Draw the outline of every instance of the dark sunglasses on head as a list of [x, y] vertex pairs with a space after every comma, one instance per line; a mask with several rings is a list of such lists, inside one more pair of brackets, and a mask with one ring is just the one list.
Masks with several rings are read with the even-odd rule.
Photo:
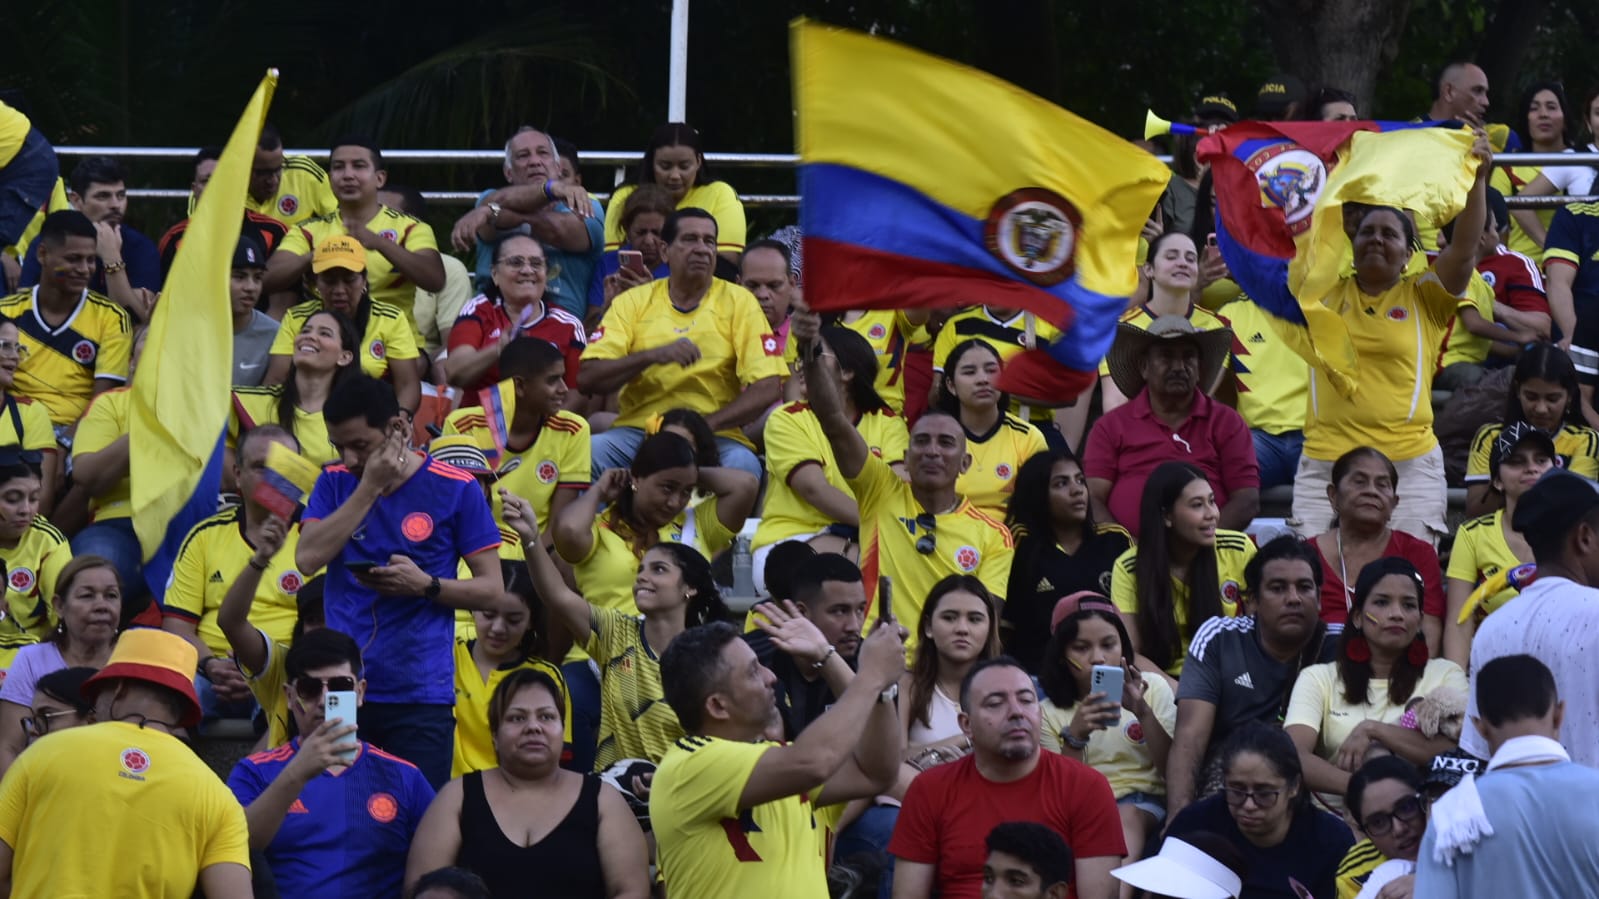
[[925, 555], [931, 555], [936, 550], [936, 539], [935, 532], [936, 519], [932, 514], [924, 513], [917, 516], [914, 520], [915, 526], [925, 532], [916, 541], [915, 548], [918, 553]]
[[1377, 812], [1365, 818], [1362, 828], [1368, 835], [1383, 836], [1391, 831], [1396, 820], [1413, 823], [1420, 819], [1423, 813], [1422, 798], [1420, 794], [1414, 794], [1400, 799], [1389, 812]]
[[313, 701], [322, 697], [324, 688], [329, 692], [347, 692], [354, 691], [356, 687], [356, 679], [351, 676], [336, 676], [324, 679], [303, 675], [294, 679], [295, 692], [304, 700]]

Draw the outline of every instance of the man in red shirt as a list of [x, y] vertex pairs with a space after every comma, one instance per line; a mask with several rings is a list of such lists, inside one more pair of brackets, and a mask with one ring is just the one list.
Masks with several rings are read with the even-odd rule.
[[1144, 329], [1121, 323], [1107, 362], [1114, 383], [1130, 401], [1098, 419], [1089, 433], [1082, 462], [1095, 520], [1118, 522], [1136, 537], [1139, 533], [1141, 496], [1148, 476], [1161, 463], [1180, 460], [1204, 470], [1220, 507], [1220, 528], [1243, 530], [1259, 509], [1259, 470], [1248, 425], [1236, 411], [1207, 395], [1217, 385], [1234, 338], [1230, 328], [1199, 332], [1185, 317], [1174, 315], [1158, 317]]
[[1115, 798], [1105, 777], [1087, 766], [1040, 747], [1040, 707], [1031, 676], [1014, 660], [1003, 656], [975, 664], [961, 686], [959, 723], [970, 739], [972, 752], [959, 761], [937, 766], [917, 775], [907, 791], [888, 850], [894, 858], [893, 899], [927, 899], [936, 893], [944, 899], [978, 899], [983, 893], [986, 836], [1004, 821], [1030, 821], [1046, 825], [1061, 836], [1071, 851], [1076, 895], [1080, 899], [1113, 899], [1118, 887], [1111, 874], [1126, 852]]

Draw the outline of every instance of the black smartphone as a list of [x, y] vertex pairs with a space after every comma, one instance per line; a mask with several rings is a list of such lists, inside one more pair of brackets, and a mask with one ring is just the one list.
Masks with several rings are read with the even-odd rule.
[[879, 623], [892, 622], [894, 618], [892, 606], [892, 578], [886, 575], [881, 575], [878, 581], [878, 617]]
[[345, 561], [344, 565], [345, 569], [353, 574], [360, 575], [369, 574], [375, 567], [379, 567], [382, 563], [370, 560], [356, 559]]

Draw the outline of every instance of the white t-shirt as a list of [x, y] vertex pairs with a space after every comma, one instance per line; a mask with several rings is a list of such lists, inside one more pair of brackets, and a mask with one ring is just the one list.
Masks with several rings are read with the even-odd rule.
[[[1595, 676], [1595, 659], [1599, 659], [1599, 591], [1560, 577], [1541, 577], [1479, 624], [1471, 649], [1470, 666], [1473, 681], [1485, 663], [1506, 655], [1530, 654], [1548, 666], [1553, 674], [1559, 696], [1566, 706], [1560, 738], [1575, 763], [1599, 769], [1599, 680]], [[1473, 726], [1462, 728], [1461, 748], [1483, 759], [1492, 756], [1486, 742]], [[1467, 715], [1478, 716], [1475, 689], [1469, 693]]]
[[[1556, 188], [1558, 193], [1570, 196], [1584, 196], [1592, 194], [1596, 171], [1593, 165], [1551, 166], [1543, 167], [1542, 173]], [[1599, 152], [1594, 144], [1589, 144], [1584, 152]], [[1565, 152], [1576, 152], [1569, 147]]]
[[1400, 859], [1391, 859], [1384, 862], [1372, 871], [1356, 899], [1375, 899], [1385, 885], [1396, 879], [1414, 873], [1416, 866], [1416, 862]]

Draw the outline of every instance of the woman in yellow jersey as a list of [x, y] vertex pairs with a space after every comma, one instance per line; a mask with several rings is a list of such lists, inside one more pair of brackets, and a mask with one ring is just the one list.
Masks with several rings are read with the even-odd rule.
[[487, 704], [484, 725], [493, 738], [493, 766], [457, 777], [442, 787], [417, 827], [406, 863], [406, 896], [434, 895], [415, 888], [423, 875], [457, 865], [479, 876], [492, 896], [557, 896], [575, 899], [643, 898], [649, 895], [649, 852], [637, 819], [619, 792], [596, 777], [560, 768], [566, 698], [560, 682], [538, 669], [517, 669], [497, 686]]
[[932, 343], [926, 328], [930, 315], [928, 309], [903, 310], [847, 311], [838, 317], [837, 323], [865, 338], [878, 361], [874, 384], [882, 399], [895, 414], [903, 417], [906, 403], [906, 367], [912, 347], [926, 347]]
[[[1208, 331], [1227, 327], [1226, 321], [1213, 312], [1192, 303], [1193, 290], [1200, 278], [1200, 255], [1193, 239], [1183, 232], [1163, 233], [1151, 243], [1142, 271], [1149, 284], [1149, 299], [1122, 314], [1120, 321], [1142, 328], [1160, 316], [1175, 315], [1188, 319], [1197, 330]], [[1126, 403], [1130, 398], [1122, 394], [1110, 376], [1108, 366], [1102, 362], [1099, 370], [1104, 408], [1107, 412]], [[1199, 388], [1208, 394], [1216, 388], [1217, 384], [1202, 384]]]
[[1517, 422], [1504, 429], [1494, 443], [1490, 464], [1493, 491], [1503, 499], [1503, 508], [1464, 523], [1457, 532], [1451, 551], [1447, 581], [1447, 608], [1443, 622], [1442, 655], [1468, 671], [1470, 648], [1478, 621], [1517, 595], [1519, 591], [1509, 587], [1487, 598], [1464, 623], [1456, 623], [1462, 609], [1476, 587], [1490, 577], [1534, 560], [1532, 551], [1523, 535], [1511, 527], [1519, 500], [1543, 474], [1555, 465], [1556, 449], [1547, 433]]
[[[1570, 133], [1575, 122], [1562, 83], [1548, 81], [1532, 84], [1521, 96], [1521, 121], [1517, 130], [1525, 141], [1524, 150], [1531, 153], [1551, 154], [1571, 151]], [[1544, 241], [1555, 210], [1551, 207], [1543, 209], [1518, 209], [1511, 212], [1512, 224], [1508, 247], [1537, 260], [1542, 259]], [[1526, 165], [1495, 169], [1490, 184], [1506, 197], [1516, 195], [1547, 195], [1556, 192], [1551, 179], [1544, 175], [1540, 166]]]
[[[732, 187], [712, 177], [705, 163], [701, 135], [686, 123], [669, 123], [658, 128], [649, 140], [639, 172], [639, 184], [655, 184], [666, 188], [678, 209], [693, 207], [704, 209], [716, 220], [719, 254], [731, 265], [736, 267], [745, 242], [746, 224], [744, 207]], [[605, 233], [607, 249], [614, 249], [622, 243], [624, 237], [620, 214], [635, 186], [628, 185], [619, 188], [612, 194], [607, 210]]]
[[0, 572], [5, 572], [0, 587], [0, 668], [8, 668], [19, 649], [42, 639], [58, 624], [51, 602], [57, 594], [58, 576], [73, 556], [64, 534], [39, 514], [39, 500], [42, 489], [39, 474], [40, 452], [0, 446]]
[[[548, 553], [540, 551], [527, 552], [526, 562], [538, 593], [551, 617], [551, 624], [561, 626], [601, 666], [601, 719], [594, 771], [603, 771], [621, 759], [638, 758], [658, 763], [673, 741], [684, 733], [663, 695], [658, 658], [673, 638], [689, 627], [723, 617], [728, 614], [710, 572], [709, 562], [693, 549], [680, 543], [658, 542], [643, 554], [633, 583], [630, 609], [601, 605], [566, 586]], [[526, 501], [501, 488], [505, 522], [516, 530], [525, 547], [535, 547], [538, 536], [534, 512]], [[594, 487], [616, 503], [625, 472], [611, 471]]]
[[[859, 556], [859, 512], [853, 492], [839, 471], [831, 446], [813, 410], [803, 401], [778, 407], [767, 419], [764, 436], [769, 477], [765, 507], [752, 540], [755, 585], [759, 594], [766, 597], [765, 562], [773, 547], [791, 540], [806, 540], [819, 552], [837, 552], [856, 562]], [[903, 476], [908, 433], [903, 419], [893, 413], [876, 388], [877, 358], [868, 340], [849, 328], [830, 326], [820, 329], [820, 363], [843, 385], [840, 393], [845, 412], [865, 441], [870, 451]], [[795, 378], [804, 397], [803, 370]]]
[[113, 563], [97, 556], [79, 556], [62, 569], [60, 582], [52, 601], [59, 624], [46, 641], [23, 647], [8, 669], [5, 683], [0, 685], [0, 775], [32, 740], [44, 734], [51, 726], [36, 717], [31, 729], [24, 726], [24, 719], [29, 716], [36, 682], [48, 673], [71, 667], [104, 668], [116, 641], [122, 605], [121, 582]]
[[[1138, 671], [1130, 639], [1114, 606], [1103, 596], [1090, 593], [1061, 599], [1053, 617], [1057, 620], [1039, 676], [1045, 698], [1040, 705], [1042, 746], [1093, 767], [1107, 778], [1116, 798], [1129, 863], [1142, 857], [1144, 844], [1166, 819], [1165, 770], [1176, 718], [1175, 692], [1158, 673]], [[1113, 696], [1091, 691], [1093, 667], [1102, 665], [1123, 668], [1123, 692]], [[1123, 887], [1123, 897], [1131, 899], [1131, 889]]]
[[1080, 464], [1067, 449], [1054, 449], [1034, 455], [1022, 464], [1005, 520], [1017, 542], [1005, 597], [1002, 634], [1006, 652], [1017, 658], [1028, 671], [1039, 671], [1051, 630], [1050, 623], [1058, 598], [1085, 590], [1109, 596], [1114, 563], [1132, 544], [1128, 531], [1114, 523], [1096, 524], [1092, 518], [1087, 485]]
[[[1585, 423], [1580, 410], [1580, 391], [1575, 368], [1570, 357], [1553, 343], [1538, 343], [1524, 350], [1515, 367], [1510, 386], [1503, 422], [1524, 422], [1552, 436], [1556, 450], [1556, 465], [1592, 479], [1599, 478], [1599, 433]], [[1501, 508], [1502, 497], [1490, 487], [1490, 451], [1504, 425], [1496, 421], [1480, 428], [1474, 438], [1468, 458], [1465, 479], [1467, 490], [1466, 513], [1474, 518]]]
[[1416, 765], [1426, 765], [1434, 755], [1459, 748], [1454, 740], [1444, 736], [1429, 738], [1416, 729], [1399, 725], [1409, 702], [1440, 687], [1467, 691], [1465, 672], [1449, 660], [1430, 657], [1421, 630], [1422, 578], [1413, 565], [1399, 557], [1385, 557], [1366, 566], [1357, 578], [1355, 598], [1350, 618], [1339, 639], [1334, 661], [1306, 667], [1295, 682], [1283, 726], [1299, 751], [1307, 786], [1333, 807], [1340, 807], [1351, 775], [1364, 763], [1368, 750], [1378, 745]]
[[1116, 561], [1111, 577], [1111, 594], [1132, 639], [1141, 670], [1165, 672], [1174, 687], [1181, 672], [1189, 643], [1199, 626], [1210, 618], [1236, 616], [1247, 562], [1256, 550], [1247, 534], [1220, 529], [1214, 493], [1201, 469], [1183, 462], [1166, 462], [1157, 467], [1147, 481], [1142, 495], [1139, 542]]
[[1002, 519], [1015, 485], [1015, 477], [1023, 462], [1049, 447], [1040, 429], [1007, 413], [1008, 398], [995, 387], [1003, 364], [997, 351], [984, 340], [971, 339], [958, 344], [944, 360], [939, 383], [938, 405], [956, 418], [964, 429], [970, 463], [957, 480], [956, 490], [987, 515]]
[[43, 404], [14, 394], [13, 386], [16, 369], [27, 358], [28, 348], [21, 341], [17, 324], [8, 318], [0, 317], [0, 436], [10, 431], [10, 436], [0, 440], [0, 445], [16, 444], [23, 449], [41, 452], [41, 510], [47, 515], [51, 511], [61, 468], [60, 450], [48, 412]]
[[[1293, 514], [1303, 535], [1325, 532], [1333, 516], [1327, 493], [1333, 461], [1358, 445], [1380, 448], [1396, 465], [1400, 495], [1393, 526], [1434, 544], [1446, 531], [1447, 488], [1442, 453], [1434, 429], [1430, 393], [1437, 354], [1474, 273], [1476, 242], [1458, 240], [1439, 253], [1429, 269], [1407, 274], [1413, 253], [1421, 248], [1414, 223], [1404, 211], [1388, 206], [1343, 206], [1353, 252], [1353, 272], [1343, 276], [1321, 302], [1344, 322], [1356, 360], [1353, 370], [1330, 373], [1315, 363], [1311, 367], [1311, 403], [1304, 430], [1305, 442], [1294, 483]], [[1471, 152], [1479, 164], [1462, 212], [1454, 221], [1459, 234], [1481, 234], [1487, 219], [1486, 190], [1494, 159], [1486, 133], [1478, 126]]]
[[225, 478], [231, 480], [231, 457], [240, 435], [245, 431], [264, 424], [278, 424], [294, 435], [300, 447], [300, 455], [321, 466], [338, 459], [338, 455], [329, 440], [321, 413], [324, 402], [340, 382], [357, 371], [358, 337], [353, 325], [342, 313], [321, 310], [307, 318], [294, 341], [294, 351], [287, 378], [283, 383], [268, 386], [236, 388], [233, 394], [228, 425], [227, 455], [224, 466]]
[[[554, 546], [562, 558], [573, 566], [579, 588], [590, 601], [601, 607], [631, 611], [632, 574], [648, 549], [661, 541], [682, 542], [708, 557], [729, 546], [753, 507], [759, 484], [753, 476], [732, 468], [699, 466], [693, 444], [679, 434], [662, 432], [649, 436], [642, 442], [629, 469], [613, 469], [602, 474], [597, 482], [560, 513], [554, 525]], [[696, 489], [709, 497], [690, 508]]]
[[[526, 565], [502, 559], [501, 569], [506, 588], [499, 604], [493, 608], [474, 610], [475, 638], [457, 640], [455, 651], [455, 732], [452, 777], [495, 766], [494, 736], [487, 722], [487, 706], [497, 686], [511, 673], [526, 669], [542, 671], [557, 684], [566, 703], [562, 708], [563, 742], [570, 745], [570, 700], [560, 669], [546, 659], [561, 657], [550, 651], [547, 629]], [[562, 750], [561, 759], [567, 758], [567, 750]]]

